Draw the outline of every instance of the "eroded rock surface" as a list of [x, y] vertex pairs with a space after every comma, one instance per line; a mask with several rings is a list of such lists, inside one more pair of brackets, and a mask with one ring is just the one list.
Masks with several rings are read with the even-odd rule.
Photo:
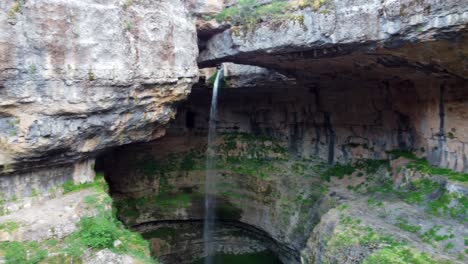
[[91, 155], [97, 151], [114, 146], [154, 139], [164, 134], [164, 126], [175, 114], [174, 103], [185, 98], [198, 75], [196, 60], [198, 53], [195, 27], [182, 1], [117, 1], [109, 0], [96, 2], [88, 0], [72, 1], [9, 1], [0, 3], [0, 9], [7, 10], [0, 15], [0, 163], [4, 173], [40, 166], [72, 162]]

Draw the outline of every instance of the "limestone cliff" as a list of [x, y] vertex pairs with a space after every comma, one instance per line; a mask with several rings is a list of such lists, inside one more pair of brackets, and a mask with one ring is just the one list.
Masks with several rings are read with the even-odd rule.
[[176, 112], [172, 104], [184, 99], [190, 91], [191, 84], [196, 81], [198, 75], [196, 61], [198, 54], [196, 43], [196, 29], [182, 1], [160, 1], [156, 4], [152, 1], [93, 1], [89, 0], [71, 1], [46, 0], [36, 1], [9, 1], [1, 2], [0, 28], [0, 162], [2, 173], [71, 162], [91, 156], [97, 151], [114, 146], [154, 139], [164, 134], [164, 126]]

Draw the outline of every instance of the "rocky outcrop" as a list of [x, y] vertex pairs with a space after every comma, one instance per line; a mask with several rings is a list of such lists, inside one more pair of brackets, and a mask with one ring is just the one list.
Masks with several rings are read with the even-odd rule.
[[[300, 94], [292, 90], [298, 87], [309, 90], [309, 100], [302, 109], [288, 110], [299, 114], [287, 123], [299, 122], [302, 127], [309, 122], [321, 125], [319, 130], [307, 132], [300, 129], [292, 137], [310, 138], [319, 143], [326, 136], [323, 148], [330, 162], [364, 154], [358, 147], [351, 151], [338, 145], [370, 146], [368, 141], [378, 141], [382, 148], [374, 146], [372, 153], [363, 155], [372, 158], [382, 157], [390, 149], [410, 148], [427, 157], [432, 164], [461, 171], [468, 171], [467, 139], [462, 119], [466, 110], [467, 73], [464, 64], [467, 42], [466, 25], [468, 21], [466, 5], [458, 1], [445, 2], [430, 1], [325, 1], [320, 6], [291, 9], [290, 15], [280, 19], [264, 20], [254, 24], [237, 25], [210, 38], [206, 48], [201, 53], [199, 60], [200, 66], [212, 66], [227, 61], [264, 67], [275, 70], [295, 81], [282, 85], [291, 89], [283, 93]], [[239, 83], [245, 83], [249, 74], [245, 72], [237, 77]], [[265, 82], [255, 80], [259, 87]]]
[[196, 44], [196, 30], [182, 1], [160, 1], [156, 4], [150, 1], [58, 1], [54, 0], [32, 1], [9, 1], [0, 3], [0, 9], [5, 10], [0, 16], [0, 174], [24, 171], [39, 167], [48, 167], [72, 163], [93, 156], [97, 151], [114, 146], [154, 139], [164, 134], [164, 126], [175, 114], [174, 103], [185, 98], [198, 75], [196, 61], [198, 50]]
[[[390, 0], [386, 1], [375, 0], [371, 1], [349, 1], [326, 1], [322, 4], [313, 8], [298, 9], [292, 12], [290, 17], [299, 19], [284, 19], [280, 22], [276, 21], [267, 21], [248, 27], [235, 27], [215, 36], [209, 40], [207, 47], [201, 54], [199, 60], [202, 65], [207, 65], [223, 61], [241, 62], [245, 64], [260, 65], [286, 69], [290, 69], [299, 63], [322, 58], [330, 58], [358, 52], [369, 55], [383, 55], [391, 53], [393, 49], [405, 47], [412, 50], [403, 54], [415, 60], [440, 63], [452, 72], [460, 76], [466, 76], [466, 70], [453, 60], [463, 59], [454, 53], [450, 60], [435, 54], [436, 59], [428, 60], [417, 55], [427, 52], [443, 50], [430, 47], [431, 43], [424, 45], [424, 49], [415, 48], [420, 42], [429, 42], [448, 39], [463, 32], [467, 21], [467, 8], [462, 1], [456, 1], [444, 2], [432, 0], [416, 1], [407, 0], [399, 1]], [[463, 48], [463, 44], [455, 42], [450, 44], [459, 48]], [[294, 60], [294, 64], [288, 63]]]

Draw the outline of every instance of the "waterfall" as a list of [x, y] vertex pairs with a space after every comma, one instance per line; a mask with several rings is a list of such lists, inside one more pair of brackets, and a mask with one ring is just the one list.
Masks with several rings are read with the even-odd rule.
[[213, 262], [214, 248], [213, 233], [215, 225], [216, 189], [216, 172], [214, 172], [216, 153], [215, 154], [216, 134], [217, 97], [218, 91], [220, 81], [223, 75], [223, 67], [217, 72], [216, 78], [214, 83], [209, 122], [208, 141], [207, 149], [206, 166], [205, 189], [205, 214], [203, 235], [205, 255], [206, 255], [205, 264], [212, 264]]

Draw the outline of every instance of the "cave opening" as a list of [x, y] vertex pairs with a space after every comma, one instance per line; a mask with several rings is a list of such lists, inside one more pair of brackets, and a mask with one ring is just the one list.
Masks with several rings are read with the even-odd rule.
[[[464, 264], [468, 258], [468, 40], [468, 6], [458, 1], [415, 0], [265, 0], [51, 1], [2, 0], [0, 44], [0, 263], [115, 263], [212, 264], [205, 254], [212, 243], [216, 251], [215, 264], [244, 263], [320, 264], [325, 263], [393, 263]], [[210, 166], [210, 106], [221, 69], [225, 70], [219, 97], [214, 166]], [[212, 197], [206, 189], [215, 189], [215, 237], [210, 240], [201, 234], [209, 215], [205, 197]], [[209, 174], [217, 175], [220, 181], [209, 181]]]
[[[217, 130], [220, 136], [217, 142], [217, 163], [214, 169], [221, 179], [217, 187], [219, 191], [216, 197], [216, 250], [219, 263], [246, 263], [249, 258], [255, 263], [301, 263], [302, 251], [310, 242], [312, 230], [317, 226], [324, 212], [336, 206], [343, 197], [331, 189], [364, 184], [357, 175], [358, 182], [335, 183], [335, 187], [330, 187], [329, 168], [338, 168], [334, 175], [346, 169], [355, 170], [345, 166], [362, 166], [357, 169], [367, 173], [367, 166], [375, 166], [375, 172], [388, 176], [382, 168], [390, 166], [393, 151], [412, 152], [420, 156], [426, 156], [434, 162], [443, 162], [440, 152], [440, 128], [429, 136], [424, 129], [432, 122], [440, 124], [440, 117], [450, 120], [450, 111], [444, 111], [447, 105], [457, 104], [457, 98], [468, 96], [456, 80], [421, 78], [421, 72], [415, 71], [408, 75], [386, 74], [366, 75], [363, 69], [349, 71], [347, 66], [334, 74], [324, 73], [317, 79], [300, 73], [287, 75], [271, 69], [228, 63], [219, 98]], [[164, 263], [203, 263], [202, 222], [204, 218], [204, 206], [205, 156], [211, 95], [209, 75], [194, 86], [188, 98], [178, 106], [176, 118], [168, 125], [164, 136], [153, 141], [118, 147], [98, 157], [96, 165], [104, 170], [120, 220], [150, 241], [152, 254]], [[441, 87], [448, 87], [449, 93], [441, 94]], [[441, 109], [442, 115], [432, 109]]]

